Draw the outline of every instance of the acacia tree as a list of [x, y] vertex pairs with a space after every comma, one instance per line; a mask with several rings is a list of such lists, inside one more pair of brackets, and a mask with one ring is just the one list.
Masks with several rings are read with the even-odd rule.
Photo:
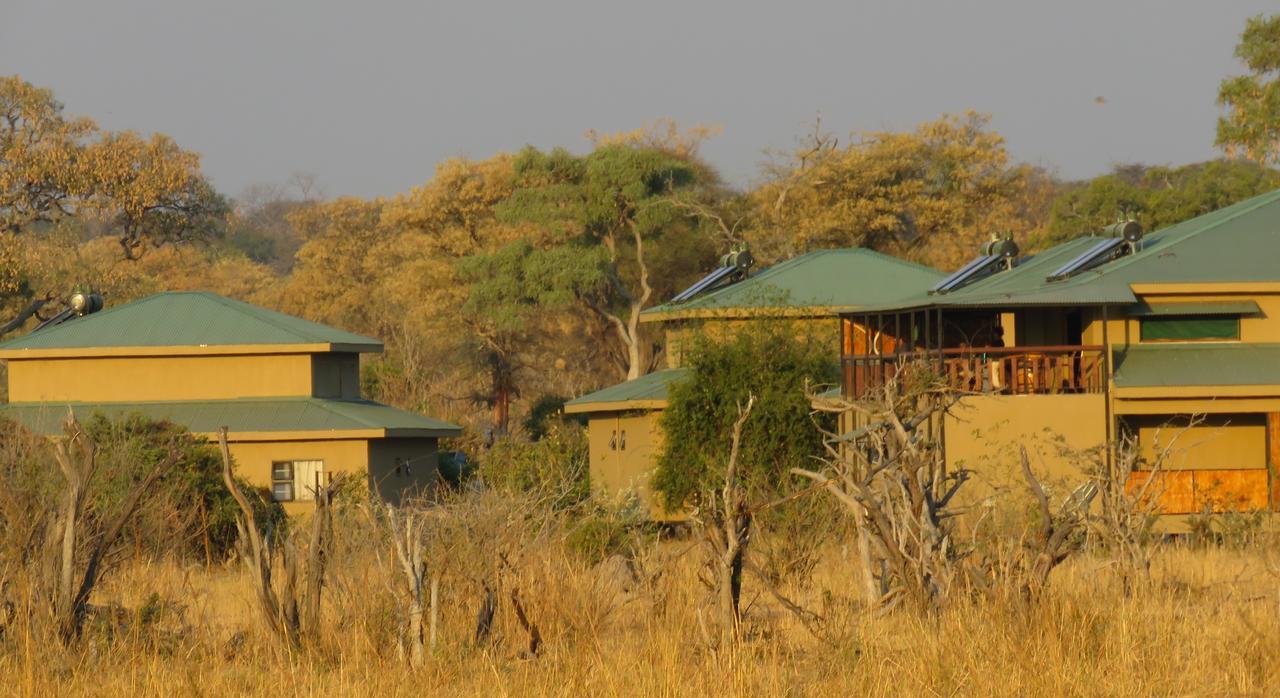
[[750, 194], [755, 214], [749, 238], [765, 262], [825, 247], [863, 246], [899, 255], [912, 256], [941, 267], [955, 266], [972, 256], [975, 246], [992, 232], [1007, 230], [1020, 234], [1035, 230], [1041, 223], [1041, 213], [1053, 191], [1053, 180], [1034, 167], [1012, 164], [1002, 136], [989, 129], [989, 117], [972, 111], [924, 123], [911, 132], [871, 132], [859, 134], [846, 146], [818, 124], [796, 150], [768, 169], [769, 180]]
[[55, 293], [36, 298], [17, 253], [18, 237], [64, 219], [100, 220], [120, 244], [125, 258], [136, 259], [150, 246], [218, 235], [228, 207], [200, 172], [198, 154], [181, 149], [172, 139], [157, 133], [147, 140], [131, 132], [103, 132], [88, 118], [67, 116], [50, 89], [36, 87], [16, 76], [0, 77], [0, 252], [0, 299], [20, 297], [28, 302], [6, 328], [12, 330], [58, 297]]
[[[655, 293], [688, 276], [675, 270], [700, 267], [712, 254], [699, 221], [671, 202], [673, 197], [694, 197], [710, 180], [709, 170], [689, 159], [660, 149], [608, 144], [580, 158], [560, 148], [547, 153], [528, 147], [515, 159], [516, 186], [510, 198], [497, 208], [500, 221], [533, 223], [552, 231], [556, 239], [547, 249], [517, 248], [508, 254], [524, 253], [523, 276], [530, 284], [511, 288], [505, 299], [510, 303], [560, 305], [578, 304], [609, 325], [622, 348], [626, 378], [634, 379], [646, 372], [646, 349], [640, 329], [640, 312], [655, 299]], [[665, 273], [660, 280], [655, 280], [655, 247], [666, 248], [662, 260]]]
[[1249, 74], [1227, 78], [1220, 83], [1217, 103], [1226, 108], [1227, 114], [1218, 120], [1216, 142], [1229, 156], [1242, 155], [1263, 164], [1280, 163], [1280, 15], [1265, 16], [1259, 15], [1248, 20], [1234, 54], [1249, 68]]

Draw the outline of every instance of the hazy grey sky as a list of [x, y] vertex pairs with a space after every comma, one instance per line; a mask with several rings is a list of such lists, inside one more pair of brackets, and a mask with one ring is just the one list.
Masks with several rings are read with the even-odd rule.
[[1213, 157], [1216, 84], [1242, 68], [1231, 53], [1247, 16], [1280, 9], [1276, 0], [1156, 1], [1121, 0], [922, 2], [915, 0], [750, 2], [540, 0], [536, 2], [414, 2], [299, 0], [0, 0], [0, 74], [18, 73], [31, 82], [53, 88], [70, 112], [94, 117], [106, 128], [165, 132], [202, 155], [217, 188], [234, 195], [253, 182], [283, 182], [295, 171], [314, 173], [327, 194], [390, 195], [429, 179], [436, 162], [451, 156], [483, 157], [527, 144], [585, 149], [584, 130], [629, 130], [657, 117], [721, 125], [724, 133], [704, 147], [704, 154], [737, 184], [756, 178], [764, 148], [787, 148], [819, 112], [832, 132], [907, 128], [945, 112], [972, 108], [991, 113], [1016, 158], [1054, 167], [1063, 177], [1093, 176], [1117, 162], [1179, 164]]

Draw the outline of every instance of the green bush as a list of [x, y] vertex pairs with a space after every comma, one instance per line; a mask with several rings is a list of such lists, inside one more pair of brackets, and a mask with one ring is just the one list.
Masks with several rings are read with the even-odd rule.
[[724, 342], [698, 337], [686, 346], [686, 361], [690, 376], [671, 387], [661, 421], [666, 447], [659, 457], [652, 485], [669, 510], [676, 509], [721, 480], [729, 456], [731, 428], [738, 417], [738, 406], [745, 404], [750, 394], [757, 398], [749, 420], [743, 428], [739, 470], [748, 489], [756, 495], [781, 492], [789, 481], [789, 468], [812, 465], [812, 458], [822, 453], [821, 435], [812, 418], [804, 384], [835, 383], [839, 372], [831, 357], [832, 345], [797, 330], [790, 322], [756, 321]]
[[[237, 538], [236, 517], [240, 509], [223, 483], [221, 455], [216, 447], [181, 426], [165, 421], [157, 421], [135, 414], [113, 420], [98, 413], [84, 424], [86, 432], [98, 447], [99, 471], [93, 487], [94, 511], [110, 512], [132, 487], [166, 457], [171, 446], [178, 450], [179, 456], [176, 466], [160, 478], [139, 512], [132, 533], [136, 547], [158, 555], [167, 552], [216, 560], [224, 559], [235, 546]], [[255, 515], [265, 527], [281, 527], [286, 522], [282, 508], [270, 499], [265, 490], [238, 479], [238, 484], [255, 508]]]
[[489, 486], [512, 492], [526, 493], [549, 498], [550, 505], [560, 510], [588, 500], [590, 493], [588, 478], [588, 453], [586, 431], [580, 425], [554, 420], [548, 423], [544, 438], [532, 441], [516, 436], [504, 436], [495, 441], [492, 447], [480, 457], [479, 475]]

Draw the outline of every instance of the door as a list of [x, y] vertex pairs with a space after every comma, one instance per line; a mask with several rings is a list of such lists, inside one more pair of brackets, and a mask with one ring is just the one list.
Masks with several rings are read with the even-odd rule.
[[589, 479], [592, 490], [598, 495], [610, 499], [617, 491], [616, 475], [619, 469], [620, 454], [619, 449], [619, 421], [616, 413], [596, 413], [589, 419]]
[[649, 483], [656, 465], [657, 447], [654, 431], [657, 423], [657, 411], [619, 417], [618, 423], [619, 447], [620, 460], [617, 474], [619, 490], [635, 492], [655, 515], [659, 512], [660, 508], [654, 498]]

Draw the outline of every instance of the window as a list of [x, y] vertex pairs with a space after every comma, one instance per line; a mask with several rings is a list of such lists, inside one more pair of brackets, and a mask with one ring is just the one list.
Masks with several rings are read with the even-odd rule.
[[1156, 317], [1145, 317], [1140, 320], [1140, 341], [1185, 341], [1208, 340], [1238, 340], [1240, 336], [1240, 319], [1235, 316], [1160, 316]]
[[313, 501], [316, 487], [323, 481], [323, 460], [299, 460], [272, 462], [272, 495], [274, 500], [282, 502], [293, 501]]
[[293, 501], [294, 497], [293, 480], [293, 462], [274, 462], [272, 470], [272, 496], [275, 501]]

